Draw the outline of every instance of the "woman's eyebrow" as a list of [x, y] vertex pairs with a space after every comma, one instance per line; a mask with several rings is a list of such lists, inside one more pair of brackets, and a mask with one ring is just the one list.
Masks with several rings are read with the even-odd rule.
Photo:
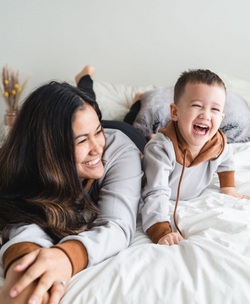
[[[80, 137], [84, 136], [85, 137], [89, 135], [90, 134], [86, 133], [84, 134], [80, 134], [74, 138], [75, 140], [79, 138]], [[98, 130], [101, 125], [101, 123], [99, 123], [98, 127], [95, 129]]]

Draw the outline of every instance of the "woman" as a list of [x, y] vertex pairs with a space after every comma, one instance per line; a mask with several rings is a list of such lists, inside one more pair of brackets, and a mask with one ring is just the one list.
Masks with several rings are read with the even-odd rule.
[[0, 219], [3, 241], [0, 254], [3, 261], [6, 277], [5, 283], [0, 293], [0, 303], [12, 303], [13, 298], [22, 303], [58, 303], [65, 292], [70, 277], [87, 267], [94, 265], [116, 254], [130, 244], [135, 231], [137, 210], [140, 197], [141, 178], [142, 174], [139, 149], [122, 132], [110, 129], [103, 130], [101, 124], [101, 114], [97, 104], [87, 93], [65, 83], [61, 84], [53, 82], [39, 88], [30, 95], [24, 103], [17, 120], [6, 142], [0, 150]]

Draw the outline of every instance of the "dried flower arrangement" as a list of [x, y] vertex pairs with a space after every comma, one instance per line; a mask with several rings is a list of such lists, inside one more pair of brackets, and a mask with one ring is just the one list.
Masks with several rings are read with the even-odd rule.
[[26, 86], [30, 77], [29, 73], [21, 86], [19, 83], [19, 71], [15, 72], [10, 68], [9, 69], [7, 65], [3, 68], [2, 74], [2, 78], [0, 82], [0, 90], [2, 93], [4, 97], [6, 103], [7, 109], [7, 111], [17, 111], [21, 94], [24, 89]]

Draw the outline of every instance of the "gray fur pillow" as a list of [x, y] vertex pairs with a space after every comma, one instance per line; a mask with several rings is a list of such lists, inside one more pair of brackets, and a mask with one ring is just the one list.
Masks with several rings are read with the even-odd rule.
[[[141, 108], [133, 125], [146, 137], [148, 138], [150, 134], [157, 133], [158, 129], [165, 127], [171, 119], [169, 106], [173, 101], [174, 87], [162, 88], [149, 91], [143, 94], [141, 100]], [[221, 124], [221, 130], [227, 137], [229, 143], [246, 142], [250, 141], [250, 110], [244, 99], [234, 92], [227, 90], [227, 94], [226, 105], [224, 110], [225, 116]]]

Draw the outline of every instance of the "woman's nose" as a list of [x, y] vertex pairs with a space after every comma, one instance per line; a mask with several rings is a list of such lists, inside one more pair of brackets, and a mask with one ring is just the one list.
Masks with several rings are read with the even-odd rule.
[[99, 154], [101, 153], [103, 148], [96, 139], [92, 139], [91, 142], [90, 153], [91, 153], [95, 155], [95, 154]]

